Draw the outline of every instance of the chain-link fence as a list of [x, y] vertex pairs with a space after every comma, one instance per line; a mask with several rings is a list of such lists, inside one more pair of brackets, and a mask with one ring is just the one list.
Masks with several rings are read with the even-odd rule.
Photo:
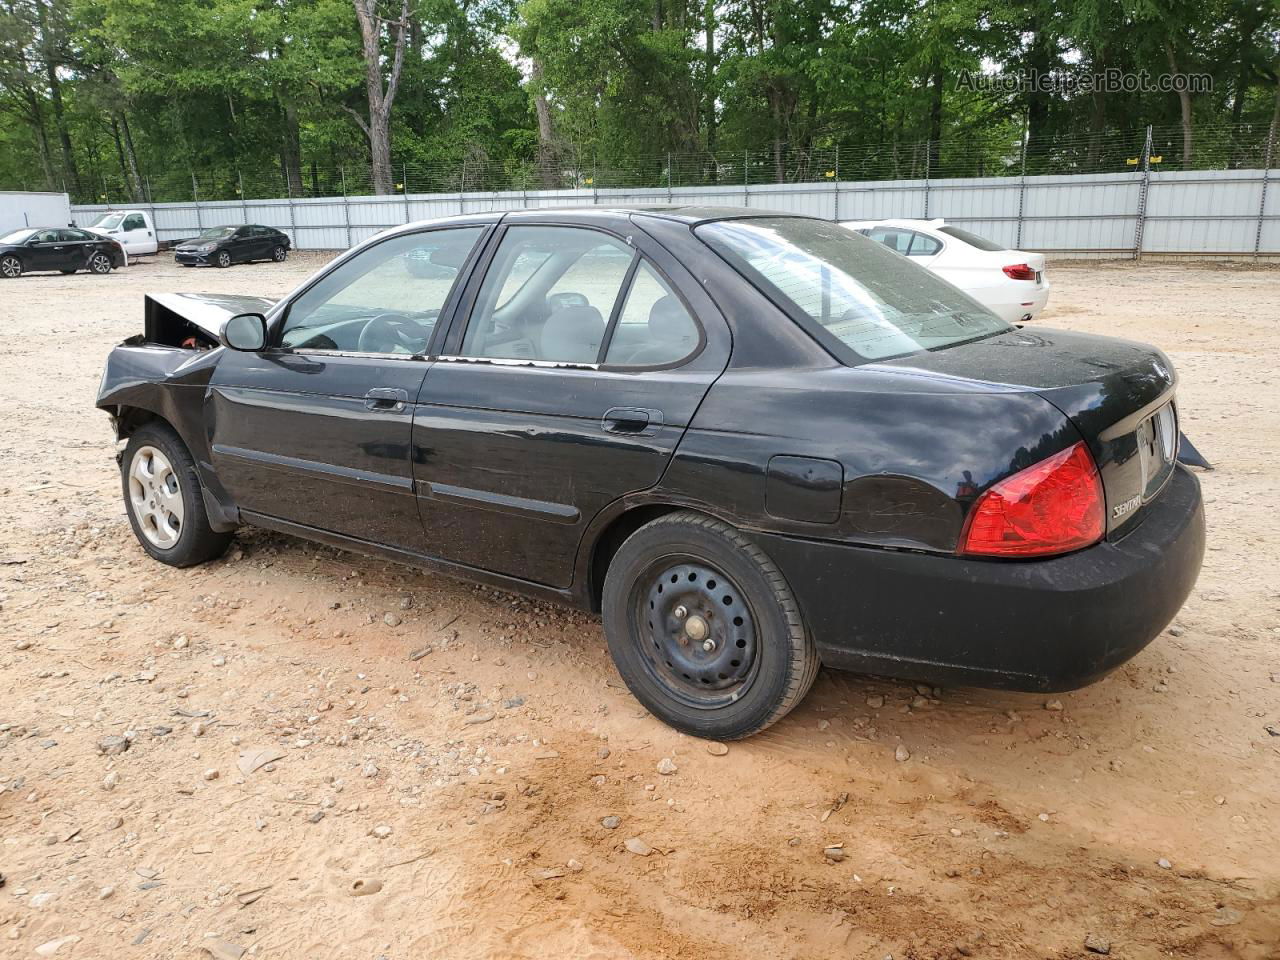
[[[471, 155], [456, 163], [392, 163], [393, 192], [404, 195], [509, 191], [588, 190], [811, 183], [1131, 172], [1149, 165], [1152, 170], [1264, 169], [1277, 163], [1276, 132], [1264, 124], [1199, 126], [1192, 130], [1189, 152], [1180, 125], [1152, 127], [1126, 132], [1104, 131], [1031, 139], [1017, 135], [957, 135], [943, 141], [861, 143], [847, 142], [815, 149], [782, 142], [757, 149], [695, 153], [666, 153], [626, 158], [608, 157], [565, 146], [535, 158], [492, 160]], [[375, 192], [369, 165], [304, 162], [292, 179], [278, 166], [149, 170], [134, 177], [104, 165], [82, 172], [80, 186], [65, 185], [74, 203], [109, 204], [322, 197], [365, 196]], [[11, 184], [19, 189], [44, 189], [43, 183]]]

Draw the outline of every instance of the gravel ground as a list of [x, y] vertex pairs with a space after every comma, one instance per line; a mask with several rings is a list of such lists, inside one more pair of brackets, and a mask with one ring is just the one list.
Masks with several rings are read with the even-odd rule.
[[1280, 271], [1190, 264], [1054, 266], [1051, 307], [1039, 322], [1157, 342], [1179, 367], [1185, 430], [1219, 469], [1203, 475], [1211, 539], [1200, 584], [1172, 627], [1135, 660], [1090, 689], [1052, 698], [964, 689], [918, 690], [911, 685], [825, 671], [803, 706], [767, 732], [720, 755], [650, 719], [619, 682], [594, 618], [272, 534], [244, 531], [224, 560], [181, 572], [147, 560], [125, 523], [107, 418], [92, 406], [106, 351], [141, 327], [143, 291], [178, 289], [282, 295], [325, 260], [297, 254], [289, 262], [197, 271], [149, 261], [108, 276], [32, 276], [0, 283], [0, 400], [6, 413], [0, 455], [0, 955], [135, 958], [238, 957], [307, 958], [775, 958], [1126, 957], [1280, 957], [1280, 540], [1278, 536]]

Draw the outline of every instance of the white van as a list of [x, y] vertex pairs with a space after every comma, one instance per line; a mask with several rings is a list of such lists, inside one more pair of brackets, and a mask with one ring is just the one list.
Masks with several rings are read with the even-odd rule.
[[101, 214], [85, 228], [121, 243], [129, 257], [152, 254], [158, 252], [158, 242], [154, 226], [149, 213], [141, 210], [111, 210]]

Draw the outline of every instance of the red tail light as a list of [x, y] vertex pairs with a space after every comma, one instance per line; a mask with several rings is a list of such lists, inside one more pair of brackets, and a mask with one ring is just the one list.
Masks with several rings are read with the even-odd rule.
[[1036, 279], [1036, 271], [1027, 264], [1023, 263], [1019, 264], [1007, 265], [1002, 268], [1002, 272], [1011, 279], [1033, 281]]
[[1105, 526], [1102, 488], [1096, 465], [1085, 444], [1081, 442], [990, 487], [973, 505], [961, 535], [959, 553], [969, 555], [1018, 557], [1041, 556], [1066, 552], [1093, 544], [1103, 536]]

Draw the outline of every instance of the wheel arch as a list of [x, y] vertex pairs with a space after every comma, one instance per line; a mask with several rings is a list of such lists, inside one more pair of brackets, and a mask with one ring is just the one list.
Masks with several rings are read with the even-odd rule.
[[580, 602], [591, 612], [597, 613], [601, 611], [604, 582], [610, 565], [619, 548], [629, 537], [644, 525], [662, 516], [676, 512], [686, 512], [720, 520], [733, 526], [733, 521], [697, 505], [682, 504], [671, 500], [656, 500], [625, 505], [617, 512], [597, 523], [598, 529], [589, 532], [580, 554], [582, 567], [580, 583], [584, 584]]

